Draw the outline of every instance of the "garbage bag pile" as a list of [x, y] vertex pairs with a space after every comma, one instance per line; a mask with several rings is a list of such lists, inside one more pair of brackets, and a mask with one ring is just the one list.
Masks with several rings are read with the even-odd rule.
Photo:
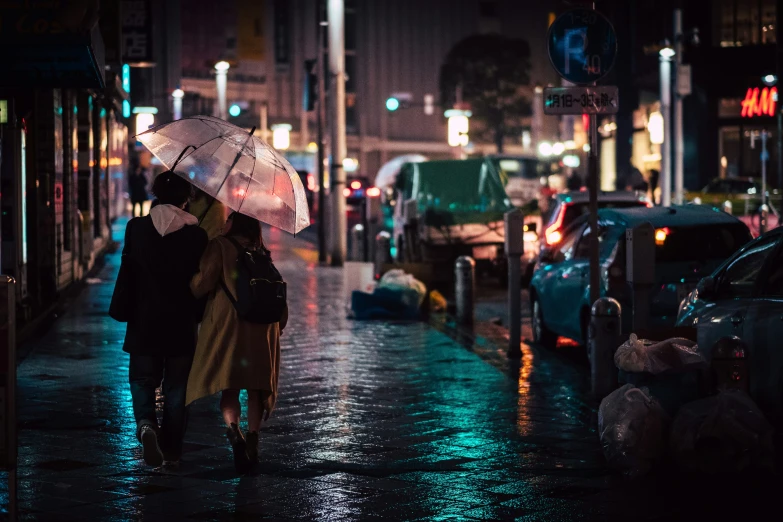
[[419, 318], [419, 311], [427, 293], [426, 285], [401, 269], [393, 269], [384, 274], [371, 294], [357, 290], [353, 291], [351, 295], [351, 310], [354, 318], [359, 320], [380, 319], [390, 319], [413, 320]]
[[621, 345], [616, 351], [614, 357], [615, 365], [620, 369], [627, 372], [643, 372], [656, 375], [668, 372], [680, 372], [706, 368], [707, 361], [697, 350], [697, 346], [695, 342], [682, 338], [674, 338], [659, 342], [638, 339], [635, 334], [631, 334], [629, 340]]
[[632, 478], [646, 474], [664, 453], [666, 446], [666, 433], [669, 423], [669, 418], [654, 398], [650, 396], [648, 391], [626, 384], [603, 399], [599, 409], [598, 428], [604, 454], [610, 466], [621, 471], [627, 476]]
[[685, 339], [670, 339], [660, 342], [642, 340], [633, 335], [615, 352], [614, 362], [627, 383], [604, 398], [599, 409], [598, 424], [600, 440], [608, 465], [629, 477], [638, 477], [647, 473], [665, 456], [669, 455], [682, 470], [694, 472], [734, 472], [772, 467], [774, 462], [773, 429], [753, 400], [741, 390], [720, 390], [717, 395], [705, 396], [687, 377], [695, 376], [709, 365], [694, 342]]
[[692, 402], [682, 407], [672, 425], [670, 440], [670, 447], [675, 460], [682, 469], [687, 471], [722, 472], [739, 472], [751, 469], [770, 469], [774, 463], [773, 429], [753, 400], [744, 392], [737, 390], [722, 390], [716, 395]]

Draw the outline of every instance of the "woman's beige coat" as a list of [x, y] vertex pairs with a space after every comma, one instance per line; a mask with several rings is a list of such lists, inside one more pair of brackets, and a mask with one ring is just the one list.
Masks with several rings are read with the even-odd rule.
[[[200, 263], [200, 271], [191, 280], [191, 289], [196, 297], [209, 296], [199, 334], [196, 351], [187, 387], [187, 404], [226, 389], [245, 389], [267, 391], [261, 397], [269, 397], [262, 404], [266, 417], [274, 408], [277, 396], [280, 361], [280, 333], [287, 323], [288, 313], [286, 308], [281, 322], [267, 325], [250, 323], [239, 320], [235, 309], [219, 282], [225, 281], [230, 292], [236, 297], [235, 275], [238, 252], [235, 246], [226, 238], [219, 236], [208, 244]], [[248, 245], [247, 241], [236, 238], [242, 245]]]

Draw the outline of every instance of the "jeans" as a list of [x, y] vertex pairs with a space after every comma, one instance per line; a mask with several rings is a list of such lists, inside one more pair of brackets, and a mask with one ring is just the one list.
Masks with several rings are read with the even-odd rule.
[[[184, 436], [187, 424], [188, 412], [185, 406], [187, 383], [193, 356], [163, 357], [130, 354], [129, 378], [134, 415], [137, 426], [136, 436], [140, 439], [141, 428], [148, 424], [159, 434], [159, 445], [167, 460], [178, 460], [181, 455]], [[162, 421], [159, 429], [156, 411], [156, 390], [163, 381], [164, 404]]]

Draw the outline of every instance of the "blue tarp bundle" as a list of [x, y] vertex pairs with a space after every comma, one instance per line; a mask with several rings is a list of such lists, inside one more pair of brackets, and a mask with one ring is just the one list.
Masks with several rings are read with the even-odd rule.
[[351, 307], [357, 320], [380, 319], [391, 319], [414, 320], [419, 318], [419, 294], [415, 290], [407, 288], [391, 288], [377, 287], [372, 294], [353, 290]]

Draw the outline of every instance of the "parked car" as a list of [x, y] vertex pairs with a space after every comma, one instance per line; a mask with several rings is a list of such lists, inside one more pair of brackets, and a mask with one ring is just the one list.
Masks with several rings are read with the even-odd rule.
[[[656, 228], [655, 284], [651, 293], [649, 328], [669, 328], [675, 325], [680, 303], [704, 276], [711, 274], [716, 268], [751, 239], [749, 228], [733, 216], [706, 207], [689, 205], [673, 207], [610, 209], [599, 209], [599, 224], [601, 279], [600, 295], [616, 298], [623, 307], [623, 331], [629, 334], [632, 320], [630, 288], [626, 280], [625, 230], [649, 222]], [[544, 253], [531, 281], [530, 290], [534, 341], [553, 347], [559, 335], [584, 342], [586, 338], [590, 307], [589, 294], [589, 242], [590, 228], [586, 216], [582, 216], [567, 229], [556, 247]]]
[[[687, 200], [695, 203], [721, 207], [725, 201], [731, 202], [733, 214], [738, 215], [754, 214], [762, 203], [762, 188], [760, 179], [749, 177], [730, 177], [728, 178], [715, 178], [698, 192], [687, 192], [685, 196]], [[781, 200], [780, 191], [767, 186], [767, 190], [769, 194], [769, 202], [777, 208]]]
[[[567, 229], [581, 217], [589, 213], [589, 196], [587, 191], [572, 191], [555, 195], [553, 209], [542, 227], [535, 223], [531, 228], [538, 233], [531, 237], [535, 244], [531, 244], [526, 238], [525, 250], [526, 254], [523, 258], [523, 282], [526, 286], [531, 279], [536, 266], [543, 255], [560, 244]], [[599, 192], [598, 197], [598, 208], [617, 208], [652, 207], [646, 196], [634, 192], [618, 191], [616, 192]]]
[[748, 345], [749, 379], [751, 395], [761, 407], [779, 413], [783, 410], [783, 351], [780, 344], [783, 339], [783, 228], [777, 228], [755, 239], [726, 261], [709, 276], [704, 278], [680, 305], [677, 326], [692, 326], [697, 328], [699, 348], [709, 360], [714, 343], [725, 336], [738, 336]]

